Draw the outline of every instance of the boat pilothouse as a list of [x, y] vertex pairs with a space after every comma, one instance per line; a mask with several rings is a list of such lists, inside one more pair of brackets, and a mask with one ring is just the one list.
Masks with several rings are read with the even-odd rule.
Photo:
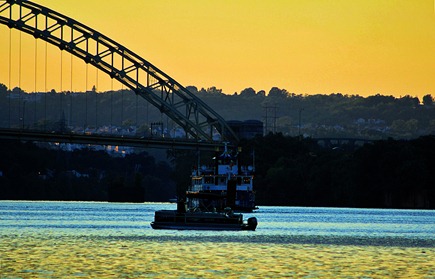
[[[227, 207], [231, 207], [234, 211], [243, 212], [251, 212], [257, 208], [255, 204], [255, 193], [253, 188], [254, 170], [253, 166], [239, 166], [238, 153], [231, 153], [228, 149], [226, 144], [224, 152], [213, 158], [215, 163], [211, 166], [203, 166], [194, 170], [191, 177], [191, 183], [186, 194], [189, 202], [189, 207], [199, 207], [208, 210], [216, 209], [221, 210]], [[194, 196], [201, 196], [203, 199], [195, 199]]]

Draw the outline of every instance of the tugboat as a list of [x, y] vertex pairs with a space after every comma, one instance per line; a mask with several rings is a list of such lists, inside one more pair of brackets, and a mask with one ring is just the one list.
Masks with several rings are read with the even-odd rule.
[[187, 202], [182, 199], [178, 200], [177, 205], [177, 210], [160, 210], [155, 212], [154, 222], [150, 223], [153, 229], [201, 230], [255, 230], [257, 226], [257, 220], [254, 216], [245, 221], [243, 219], [243, 215], [234, 211], [252, 212], [253, 209], [256, 209], [255, 204], [253, 188], [253, 167], [248, 167], [239, 169], [237, 155], [233, 156], [228, 151], [226, 144], [225, 149], [221, 155], [214, 158], [215, 164], [213, 168], [202, 167], [193, 171], [191, 178], [192, 182], [186, 193]]

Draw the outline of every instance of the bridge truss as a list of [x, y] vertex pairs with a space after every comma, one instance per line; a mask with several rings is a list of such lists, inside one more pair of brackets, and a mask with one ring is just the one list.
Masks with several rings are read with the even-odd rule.
[[157, 108], [185, 130], [187, 136], [196, 140], [207, 141], [214, 141], [212, 136], [214, 129], [220, 133], [222, 141], [229, 141], [235, 144], [238, 140], [237, 136], [230, 128], [223, 118], [197, 97], [165, 73], [141, 57], [115, 41], [95, 30], [71, 18], [43, 6], [24, 0], [0, 0], [0, 23], [34, 36], [35, 39], [41, 39], [60, 48], [60, 50], [68, 52], [107, 74], [129, 88]]

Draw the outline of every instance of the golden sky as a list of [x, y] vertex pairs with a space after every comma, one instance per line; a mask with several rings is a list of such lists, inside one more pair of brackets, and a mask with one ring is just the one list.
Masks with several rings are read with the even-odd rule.
[[[199, 88], [215, 86], [222, 89], [224, 93], [232, 94], [248, 87], [268, 92], [274, 86], [299, 94], [328, 94], [338, 92], [365, 96], [377, 94], [400, 96], [409, 95], [421, 97], [426, 94], [435, 95], [435, 0], [199, 0], [39, 0], [34, 1], [75, 19], [117, 41], [155, 65], [185, 86], [194, 85]], [[112, 86], [110, 79], [79, 60], [73, 59], [73, 74], [71, 74], [71, 55], [66, 53], [62, 54], [57, 48], [49, 46], [47, 85], [44, 80], [44, 54], [45, 43], [26, 34], [0, 26], [0, 82], [12, 87], [20, 85], [29, 93], [35, 89], [43, 91], [45, 86], [57, 89], [83, 91], [98, 83], [98, 90], [118, 89], [122, 86], [116, 83]], [[19, 73], [19, 39], [20, 35], [22, 42], [22, 66], [21, 79]], [[12, 45], [11, 72], [9, 76], [9, 41]]]

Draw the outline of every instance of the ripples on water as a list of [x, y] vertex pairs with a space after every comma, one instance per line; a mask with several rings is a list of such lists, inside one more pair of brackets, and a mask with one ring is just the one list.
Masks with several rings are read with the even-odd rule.
[[245, 218], [256, 216], [260, 224], [255, 232], [174, 231], [152, 230], [150, 226], [155, 210], [176, 208], [175, 204], [132, 204], [65, 202], [19, 202], [5, 201], [0, 203], [0, 278], [139, 278], [144, 277], [209, 278], [213, 277], [264, 278], [276, 277], [313, 278], [386, 278], [435, 278], [435, 212], [418, 210], [386, 210], [283, 207], [263, 207], [255, 214], [244, 214]]

